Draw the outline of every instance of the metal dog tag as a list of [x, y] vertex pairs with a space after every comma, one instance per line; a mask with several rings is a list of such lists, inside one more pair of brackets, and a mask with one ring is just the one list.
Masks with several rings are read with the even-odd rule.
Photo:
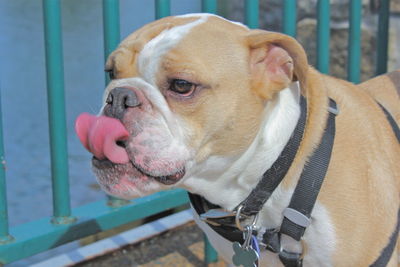
[[234, 253], [232, 260], [235, 266], [252, 267], [257, 267], [258, 265], [259, 254], [258, 253], [258, 245], [254, 250], [252, 243], [257, 242], [252, 234], [252, 227], [248, 225], [245, 229], [244, 236], [244, 241], [243, 245], [240, 245], [240, 243], [236, 242], [233, 243], [233, 247]]

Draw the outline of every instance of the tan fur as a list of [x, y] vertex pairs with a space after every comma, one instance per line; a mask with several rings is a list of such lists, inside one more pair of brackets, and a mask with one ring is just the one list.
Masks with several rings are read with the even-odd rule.
[[395, 119], [398, 124], [400, 124], [400, 106], [398, 105], [400, 101], [399, 97], [400, 89], [400, 69], [387, 74], [379, 76], [360, 84], [359, 86], [369, 93], [369, 94], [386, 108], [392, 115]]
[[[162, 90], [167, 82], [164, 77], [182, 77], [202, 86], [194, 101], [183, 102], [172, 98], [166, 97], [172, 111], [180, 115], [185, 123], [193, 130], [190, 144], [197, 152], [196, 158], [198, 163], [212, 155], [230, 156], [243, 152], [253, 140], [259, 128], [265, 103], [272, 98], [291, 81], [268, 83], [259, 76], [266, 70], [255, 70], [251, 66], [262, 61], [272, 46], [279, 46], [289, 53], [283, 63], [292, 62], [294, 70], [287, 71], [287, 77], [299, 80], [308, 104], [306, 130], [297, 156], [284, 182], [286, 188], [294, 186], [306, 162], [321, 139], [327, 118], [328, 96], [336, 101], [340, 112], [336, 119], [336, 137], [328, 172], [318, 199], [328, 210], [335, 227], [337, 243], [333, 258], [334, 266], [354, 266], [354, 259], [359, 259], [358, 266], [367, 266], [377, 259], [379, 253], [387, 244], [397, 222], [397, 214], [400, 204], [400, 147], [385, 116], [375, 100], [386, 106], [400, 124], [400, 104], [398, 92], [400, 72], [376, 78], [358, 86], [321, 74], [308, 65], [304, 49], [293, 39], [285, 35], [258, 30], [251, 31], [214, 17], [210, 17], [208, 23], [200, 25], [167, 54], [157, 75], [157, 84]], [[167, 18], [148, 25], [128, 37], [108, 59], [106, 69], [113, 70], [118, 79], [140, 75], [135, 64], [136, 56], [146, 43], [165, 29], [192, 21], [194, 18]], [[218, 27], [210, 27], [209, 24], [223, 24], [224, 38], [222, 43]], [[397, 254], [390, 264], [397, 266]]]
[[[359, 257], [365, 261], [359, 265], [364, 266], [371, 264], [379, 255], [379, 251], [388, 244], [389, 236], [393, 233], [397, 220], [397, 214], [400, 202], [399, 197], [399, 177], [400, 172], [399, 165], [395, 163], [400, 159], [399, 145], [385, 116], [373, 99], [360, 88], [349, 83], [325, 76], [325, 84], [331, 85], [328, 90], [329, 96], [336, 100], [340, 109], [340, 114], [337, 118], [335, 144], [329, 170], [321, 194], [321, 201], [327, 205], [334, 219], [337, 233], [339, 238], [336, 254], [342, 266], [347, 266], [356, 255], [348, 255], [345, 251], [357, 251]], [[357, 207], [355, 211], [350, 211], [347, 207]], [[347, 240], [355, 240], [358, 242], [351, 242]], [[350, 258], [346, 262], [346, 255]], [[367, 255], [365, 251], [371, 251]]]

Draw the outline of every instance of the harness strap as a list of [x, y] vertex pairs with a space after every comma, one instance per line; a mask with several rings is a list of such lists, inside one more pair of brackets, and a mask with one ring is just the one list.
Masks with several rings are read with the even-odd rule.
[[302, 254], [290, 252], [282, 249], [280, 242], [281, 233], [287, 235], [298, 241], [300, 241], [307, 227], [311, 222], [310, 217], [329, 165], [335, 134], [335, 118], [338, 113], [336, 102], [330, 99], [329, 115], [323, 136], [319, 145], [310, 159], [308, 163], [304, 168], [294, 192], [289, 205], [283, 213], [284, 217], [279, 230], [267, 230], [263, 236], [263, 242], [268, 250], [279, 254], [279, 258], [285, 267], [301, 267], [303, 262], [302, 258]]
[[[299, 241], [303, 235], [305, 230], [309, 223], [307, 225], [307, 219], [310, 220], [311, 214], [328, 168], [331, 156], [335, 133], [335, 120], [336, 114], [330, 111], [324, 134], [320, 144], [311, 157], [308, 164], [305, 165], [288, 207], [284, 212], [284, 218], [280, 230], [281, 233], [289, 236]], [[286, 211], [291, 211], [291, 209], [300, 213], [296, 216], [287, 216]], [[337, 108], [336, 103], [330, 99], [330, 108], [336, 110]]]
[[[209, 220], [205, 221], [209, 227], [213, 229], [217, 233], [221, 236], [232, 242], [238, 242], [242, 245], [244, 241], [243, 236], [243, 232], [236, 227], [234, 223], [234, 218], [230, 217], [216, 220]], [[211, 203], [204, 198], [199, 195], [188, 192], [189, 199], [192, 206], [196, 213], [200, 215], [205, 213], [208, 210], [216, 208], [220, 208], [220, 207]]]
[[[287, 234], [297, 240], [300, 240], [310, 220], [310, 216], [328, 167], [333, 144], [335, 129], [336, 103], [331, 99], [329, 109], [330, 113], [324, 133], [320, 144], [310, 159], [310, 164], [305, 166], [299, 180], [289, 206], [284, 213], [285, 217], [279, 230], [277, 229], [267, 230], [262, 237], [262, 241], [270, 251], [278, 253], [280, 259], [285, 266], [290, 267], [298, 267], [302, 266], [302, 255], [297, 253], [288, 252], [281, 248], [280, 241], [281, 233]], [[246, 199], [238, 206], [243, 205], [243, 214], [248, 216], [257, 214], [261, 209], [272, 193], [282, 180], [286, 174], [296, 154], [302, 138], [305, 126], [306, 116], [306, 101], [302, 96], [301, 101], [301, 114], [293, 135], [278, 159], [272, 166], [263, 176], [261, 180]], [[242, 232], [230, 224], [222, 224], [220, 220], [212, 220], [218, 224], [214, 224], [210, 219], [207, 223], [216, 232], [229, 240], [234, 241], [243, 241]], [[206, 208], [214, 208], [215, 206], [199, 196], [193, 194], [189, 194], [190, 199], [193, 206], [198, 214], [204, 213]]]
[[397, 241], [399, 232], [400, 224], [400, 211], [399, 209], [398, 215], [396, 228], [390, 238], [389, 243], [382, 251], [380, 256], [378, 258], [374, 263], [369, 266], [371, 267], [385, 267], [390, 260], [391, 257], [394, 251]]
[[[284, 211], [284, 219], [280, 228], [276, 229], [267, 229], [263, 235], [261, 244], [265, 245], [266, 249], [278, 254], [281, 261], [285, 267], [301, 267], [303, 262], [301, 254], [286, 251], [281, 248], [280, 239], [281, 233], [286, 234], [297, 240], [301, 240], [305, 230], [309, 223], [311, 213], [327, 170], [332, 149], [335, 129], [335, 114], [337, 116], [336, 103], [330, 99], [330, 113], [325, 131], [320, 145], [315, 151], [310, 159], [310, 163], [306, 165], [300, 178], [288, 208]], [[390, 238], [389, 243], [383, 250], [379, 258], [370, 267], [383, 267], [388, 263], [393, 253], [398, 237], [400, 225], [400, 211], [399, 209], [396, 228]], [[225, 224], [221, 220], [215, 225], [207, 222], [209, 226], [219, 234], [229, 240], [243, 242], [242, 232], [230, 223]], [[198, 214], [202, 214], [208, 209], [217, 207], [198, 195], [189, 194], [190, 199], [193, 206]], [[400, 129], [393, 118], [384, 107], [380, 105], [386, 116], [399, 142], [400, 142]], [[321, 178], [315, 179], [315, 176], [321, 176], [321, 169], [323, 174]], [[304, 179], [306, 175], [312, 177]], [[328, 148], [329, 152], [323, 151]], [[232, 218], [225, 218], [229, 220]]]
[[307, 105], [305, 98], [301, 95], [300, 100], [300, 104], [301, 110], [300, 117], [293, 133], [290, 139], [278, 158], [268, 170], [263, 175], [260, 181], [245, 200], [241, 202], [238, 206], [243, 206], [241, 213], [247, 216], [252, 216], [258, 213], [286, 175], [294, 159], [300, 145], [302, 139], [306, 121]]
[[381, 108], [385, 114], [386, 117], [390, 124], [392, 128], [394, 133], [395, 133], [397, 139], [400, 143], [400, 131], [399, 127], [394, 119], [388, 111], [379, 103], [378, 103]]

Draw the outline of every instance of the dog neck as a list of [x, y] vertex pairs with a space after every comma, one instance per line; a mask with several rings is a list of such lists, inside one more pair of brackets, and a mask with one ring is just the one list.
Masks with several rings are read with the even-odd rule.
[[249, 193], [259, 181], [265, 171], [269, 169], [279, 156], [290, 138], [295, 128], [300, 115], [300, 106], [299, 102], [300, 94], [300, 89], [297, 82], [283, 90], [272, 100], [267, 103], [265, 108], [260, 130], [247, 150], [239, 156], [225, 157], [212, 156], [205, 161], [189, 170], [186, 178], [182, 181], [181, 186], [191, 192], [202, 196], [212, 203], [216, 204], [226, 209], [231, 210], [247, 197]]

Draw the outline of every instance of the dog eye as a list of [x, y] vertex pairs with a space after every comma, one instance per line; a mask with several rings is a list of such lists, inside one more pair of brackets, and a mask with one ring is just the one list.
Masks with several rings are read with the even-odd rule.
[[179, 79], [175, 79], [171, 81], [170, 84], [169, 90], [182, 95], [189, 95], [193, 92], [196, 87], [196, 85], [192, 83], [185, 80]]

